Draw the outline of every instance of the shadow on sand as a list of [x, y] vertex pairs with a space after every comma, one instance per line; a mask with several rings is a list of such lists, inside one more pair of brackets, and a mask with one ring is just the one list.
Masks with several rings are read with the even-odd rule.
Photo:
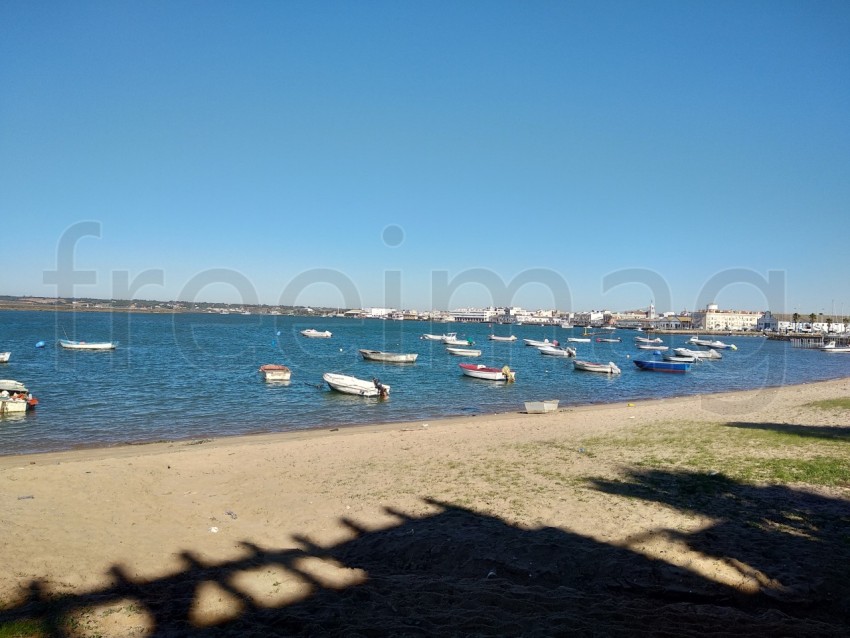
[[[693, 550], [738, 566], [743, 574], [757, 570], [766, 576], [760, 591], [748, 593], [677, 566], [557, 528], [522, 529], [495, 518], [449, 504], [427, 500], [438, 512], [415, 518], [390, 509], [398, 523], [378, 531], [361, 529], [351, 520], [342, 521], [353, 531], [352, 540], [324, 548], [301, 536], [298, 549], [277, 550], [244, 543], [244, 558], [220, 563], [204, 562], [189, 552], [182, 554], [185, 570], [153, 580], [132, 580], [123, 566], [112, 566], [113, 585], [100, 590], [57, 598], [46, 597], [39, 583], [32, 583], [26, 601], [0, 612], [0, 627], [13, 622], [39, 623], [47, 637], [73, 636], [68, 619], [88, 607], [131, 602], [150, 618], [154, 636], [699, 636], [839, 636], [848, 634], [848, 585], [844, 580], [850, 550], [847, 502], [781, 487], [755, 487], [738, 484], [719, 476], [663, 472], [634, 473], [623, 482], [595, 482], [596, 490], [651, 501], [713, 517], [714, 525], [691, 534], [659, 529], [652, 533], [676, 536]], [[283, 571], [306, 584], [304, 596], [273, 607], [261, 605], [240, 583], [239, 575], [270, 569]], [[212, 584], [239, 602], [239, 614], [207, 625], [194, 619], [191, 610], [200, 588]], [[365, 575], [354, 584], [334, 587], [307, 566], [311, 562], [333, 563]]]

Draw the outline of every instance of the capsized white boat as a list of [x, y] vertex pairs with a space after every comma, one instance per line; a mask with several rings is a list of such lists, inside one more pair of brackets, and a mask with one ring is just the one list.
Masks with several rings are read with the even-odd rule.
[[3, 352], [1, 353], [0, 354], [0, 363], [6, 363], [8, 362], [10, 358], [11, 352]]
[[559, 403], [558, 399], [555, 400], [531, 401], [524, 402], [524, 406], [528, 414], [535, 414], [548, 413], [557, 411]]
[[266, 364], [259, 367], [258, 371], [263, 376], [265, 381], [289, 381], [291, 378], [291, 370], [287, 366], [276, 364]]
[[568, 357], [576, 357], [576, 349], [568, 347], [544, 346], [540, 346], [538, 349], [542, 355]]
[[414, 363], [418, 357], [418, 353], [399, 353], [379, 351], [364, 349], [360, 349], [359, 351], [363, 358], [367, 360], [389, 363]]
[[15, 380], [0, 380], [0, 415], [22, 413], [34, 409], [39, 402], [29, 391], [24, 384]]
[[319, 331], [311, 328], [300, 331], [303, 336], [313, 338], [330, 338], [333, 334], [329, 331]]
[[489, 335], [489, 340], [504, 342], [512, 342], [517, 340], [516, 335], [504, 336], [500, 336], [493, 334]]
[[577, 359], [573, 361], [574, 369], [577, 370], [602, 373], [611, 374], [621, 374], [621, 369], [612, 362], [604, 363], [590, 362]]
[[378, 379], [364, 380], [352, 376], [335, 373], [324, 373], [323, 380], [334, 390], [344, 393], [368, 397], [375, 397], [386, 398], [390, 390], [390, 386], [382, 384]]
[[480, 364], [458, 364], [464, 375], [476, 378], [488, 380], [512, 382], [515, 380], [515, 372], [510, 369], [507, 365], [500, 369]]
[[108, 350], [115, 349], [117, 345], [117, 342], [90, 342], [65, 339], [60, 339], [59, 344], [62, 348], [80, 350]]
[[450, 354], [458, 356], [466, 356], [477, 357], [481, 355], [482, 351], [479, 349], [466, 348], [458, 347], [453, 347], [449, 346], [451, 347], [446, 347], [446, 351]]

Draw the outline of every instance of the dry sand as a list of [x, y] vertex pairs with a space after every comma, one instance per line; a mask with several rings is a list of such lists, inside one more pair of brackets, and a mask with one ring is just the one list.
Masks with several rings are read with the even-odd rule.
[[848, 466], [849, 412], [805, 406], [812, 401], [850, 396], [850, 379], [749, 392], [564, 409], [546, 416], [516, 413], [256, 436], [0, 458], [0, 635], [165, 636], [367, 635], [371, 636], [564, 635], [848, 635], [848, 586], [842, 576], [850, 565], [850, 488], [845, 478], [819, 485], [738, 476], [746, 466], [774, 472], [772, 461], [840, 459]]

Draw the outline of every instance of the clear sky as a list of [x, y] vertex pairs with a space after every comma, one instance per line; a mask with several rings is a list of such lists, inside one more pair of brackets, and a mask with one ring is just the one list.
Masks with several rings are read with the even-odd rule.
[[33, 2], [9, 0], [0, 3], [0, 213], [4, 221], [0, 294], [61, 295], [155, 299], [419, 308], [509, 305], [579, 310], [643, 308], [654, 298], [659, 311], [693, 309], [713, 300], [727, 308], [850, 314], [847, 255], [850, 196], [850, 4], [844, 0], [684, 1], [240, 2]]

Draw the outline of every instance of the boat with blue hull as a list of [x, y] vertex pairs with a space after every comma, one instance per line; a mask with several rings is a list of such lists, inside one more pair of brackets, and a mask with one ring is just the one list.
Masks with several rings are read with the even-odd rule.
[[690, 369], [691, 363], [686, 362], [668, 361], [655, 359], [651, 360], [641, 360], [635, 359], [634, 364], [640, 369], [650, 371], [674, 373], [685, 373]]

